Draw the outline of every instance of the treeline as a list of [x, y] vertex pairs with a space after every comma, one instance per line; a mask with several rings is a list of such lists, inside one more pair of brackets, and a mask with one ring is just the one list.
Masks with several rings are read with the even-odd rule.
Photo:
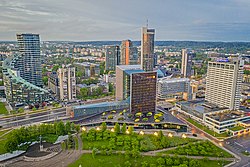
[[4, 148], [5, 146], [6, 151], [11, 152], [19, 149], [19, 145], [23, 143], [37, 141], [39, 141], [39, 136], [41, 135], [42, 137], [46, 135], [52, 134], [60, 136], [61, 135], [65, 135], [70, 134], [75, 131], [78, 132], [80, 131], [80, 125], [76, 125], [73, 123], [67, 122], [65, 125], [61, 120], [60, 122], [56, 122], [53, 124], [48, 124], [34, 125], [26, 127], [20, 127], [22, 128], [12, 130], [9, 135], [6, 142]]

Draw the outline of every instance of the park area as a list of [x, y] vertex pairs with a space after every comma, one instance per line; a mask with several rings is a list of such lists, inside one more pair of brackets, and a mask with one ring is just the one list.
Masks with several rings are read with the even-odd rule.
[[6, 115], [8, 114], [8, 112], [5, 106], [5, 103], [1, 102], [0, 103], [0, 115], [3, 115], [1, 114]]
[[[84, 127], [81, 135], [84, 154], [75, 162], [69, 165], [73, 167], [84, 166], [84, 167], [99, 166], [106, 167], [110, 166], [139, 167], [154, 167], [158, 166], [181, 167], [218, 167], [230, 163], [232, 156], [228, 153], [210, 142], [205, 140], [176, 136], [170, 133], [164, 135], [162, 131], [155, 132], [152, 134], [146, 134], [143, 131], [135, 132], [132, 126], [115, 124], [114, 128], [108, 129], [104, 122], [100, 127], [92, 128], [87, 131]], [[189, 155], [198, 156], [198, 158], [185, 156], [186, 154], [185, 150], [189, 150]], [[180, 151], [182, 147], [184, 151]], [[222, 159], [227, 158], [229, 159]]]

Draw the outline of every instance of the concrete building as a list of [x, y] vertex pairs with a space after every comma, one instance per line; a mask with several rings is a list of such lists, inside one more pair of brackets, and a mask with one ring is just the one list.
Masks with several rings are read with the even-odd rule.
[[192, 73], [192, 58], [195, 54], [196, 53], [192, 53], [189, 49], [182, 49], [182, 60], [181, 73], [184, 78], [186, 78], [191, 77]]
[[74, 66], [75, 64], [78, 71], [83, 71], [84, 73], [84, 77], [92, 77], [99, 76], [100, 74], [100, 65], [98, 64], [86, 62], [82, 62], [84, 63], [74, 63]]
[[118, 46], [108, 46], [106, 47], [105, 56], [105, 70], [108, 71], [106, 70], [111, 71], [115, 71], [116, 65], [119, 65], [120, 63], [120, 47]]
[[76, 83], [75, 72], [75, 68], [70, 66], [71, 65], [64, 66], [66, 65], [62, 65], [62, 68], [59, 68], [57, 73], [58, 73], [59, 84], [60, 98], [61, 101], [68, 101], [76, 98]]
[[240, 99], [243, 74], [243, 68], [244, 62], [239, 60], [235, 61], [225, 62], [208, 62], [208, 66], [206, 84], [206, 89], [205, 100], [209, 102], [217, 105], [220, 107], [225, 107], [231, 110], [238, 110], [240, 106]]
[[17, 39], [19, 50], [19, 51], [23, 57], [23, 61], [19, 63], [18, 68], [18, 69], [20, 73], [20, 77], [21, 77], [28, 82], [35, 85], [39, 87], [41, 87], [43, 86], [42, 79], [41, 60], [40, 47], [40, 43], [39, 34], [17, 34]]
[[130, 110], [132, 114], [139, 112], [145, 113], [152, 112], [154, 113], [156, 110], [156, 90], [157, 76], [157, 72], [140, 72], [136, 73], [132, 73], [131, 75], [130, 88]]
[[185, 100], [191, 100], [192, 98], [192, 89], [190, 85], [190, 80], [187, 78], [165, 78], [167, 77], [158, 79], [157, 86], [157, 97], [160, 99], [168, 99], [175, 98], [175, 96], [183, 96], [181, 97]]
[[60, 95], [59, 86], [59, 81], [58, 77], [57, 72], [52, 72], [50, 73], [52, 74], [48, 75], [48, 85], [49, 89], [53, 92], [54, 96], [59, 99]]
[[155, 61], [154, 48], [154, 40], [155, 30], [153, 29], [148, 29], [147, 27], [143, 27], [142, 30], [141, 50], [141, 65], [143, 70], [146, 71], [153, 71]]
[[131, 41], [132, 40], [124, 40], [123, 42], [122, 40], [121, 48], [121, 52], [120, 65], [134, 65], [138, 64], [138, 52], [137, 47], [133, 47], [133, 45]]
[[130, 95], [130, 88], [131, 74], [133, 73], [140, 72], [144, 72], [141, 68], [141, 66], [139, 65], [118, 65], [120, 66], [116, 66], [116, 100], [126, 100]]

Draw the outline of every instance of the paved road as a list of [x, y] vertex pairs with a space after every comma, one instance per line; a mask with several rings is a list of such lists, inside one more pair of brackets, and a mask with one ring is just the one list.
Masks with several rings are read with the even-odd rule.
[[1, 118], [0, 121], [0, 127], [1, 125], [4, 129], [5, 128], [20, 126], [29, 125], [29, 124], [41, 122], [45, 121], [61, 119], [62, 117], [66, 117], [66, 108], [62, 108], [58, 109], [50, 110], [46, 111], [32, 114], [27, 114], [25, 115], [8, 118]]
[[[210, 140], [211, 141], [218, 144], [219, 143], [221, 143], [222, 146], [231, 152], [235, 155], [236, 155], [237, 160], [238, 159], [235, 164], [231, 165], [231, 167], [250, 167], [250, 158], [245, 156], [245, 155], [242, 154], [233, 147], [227, 144], [227, 140], [226, 140], [223, 142], [220, 141], [215, 138], [211, 137], [211, 135], [209, 135], [203, 132], [201, 129], [197, 128], [188, 122], [186, 120], [186, 122], [191, 128], [192, 132], [193, 132], [199, 135], [204, 136]], [[180, 115], [178, 116], [181, 120], [185, 121], [185, 119], [183, 119]]]

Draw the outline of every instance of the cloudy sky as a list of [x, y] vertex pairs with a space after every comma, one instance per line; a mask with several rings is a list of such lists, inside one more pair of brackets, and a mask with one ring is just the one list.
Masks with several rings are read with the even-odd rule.
[[140, 28], [146, 25], [146, 20], [149, 19], [149, 28], [156, 28], [156, 40], [191, 40], [214, 41], [250, 41], [250, 0], [0, 0], [0, 40], [16, 40], [15, 33], [39, 33], [42, 40], [59, 40], [82, 41], [105, 40], [121, 40], [125, 39], [140, 40]]

